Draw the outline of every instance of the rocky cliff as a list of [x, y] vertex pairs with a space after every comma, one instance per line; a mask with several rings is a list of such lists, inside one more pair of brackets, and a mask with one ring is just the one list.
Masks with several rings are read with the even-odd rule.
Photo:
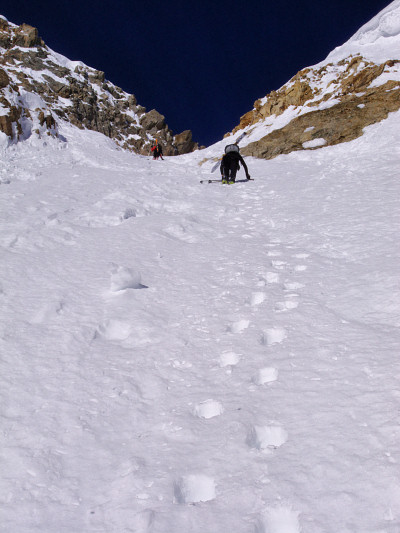
[[313, 149], [352, 140], [361, 135], [365, 127], [387, 118], [388, 114], [400, 108], [400, 1], [395, 1], [373, 19], [343, 46], [336, 49], [328, 56], [327, 60], [315, 66], [301, 70], [289, 82], [279, 89], [256, 101], [252, 110], [241, 117], [239, 125], [227, 137], [242, 130], [247, 132], [248, 144], [242, 150], [243, 154], [268, 159], [296, 150]]
[[154, 109], [148, 112], [138, 104], [134, 94], [129, 94], [105, 79], [105, 74], [76, 61], [71, 61], [48, 48], [38, 34], [38, 30], [26, 24], [16, 26], [0, 16], [0, 131], [6, 134], [12, 142], [28, 138], [32, 135], [48, 135], [57, 136], [60, 121], [67, 121], [78, 127], [97, 131], [109, 137], [122, 147], [141, 154], [148, 154], [151, 141], [156, 138], [163, 146], [165, 155], [176, 155], [190, 152], [197, 148], [189, 130], [175, 136], [166, 123], [164, 116]]

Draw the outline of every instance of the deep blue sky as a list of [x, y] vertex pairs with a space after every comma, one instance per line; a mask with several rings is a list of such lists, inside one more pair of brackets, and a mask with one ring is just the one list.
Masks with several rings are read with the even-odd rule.
[[375, 15], [389, 4], [391, 0], [281, 0], [275, 1], [233, 0], [229, 1], [207, 0], [186, 1], [178, 0], [117, 0], [111, 1], [85, 0], [1, 0], [0, 13], [15, 24], [28, 23], [38, 28], [40, 35], [49, 47], [73, 60], [80, 60], [92, 67], [105, 71], [106, 78], [126, 91], [135, 94], [139, 103], [149, 110], [155, 108], [164, 115], [169, 126], [176, 133], [191, 128], [195, 140], [206, 145], [213, 143], [238, 124], [240, 116], [251, 109], [255, 100], [280, 87], [301, 69], [323, 60], [333, 48], [342, 44]]

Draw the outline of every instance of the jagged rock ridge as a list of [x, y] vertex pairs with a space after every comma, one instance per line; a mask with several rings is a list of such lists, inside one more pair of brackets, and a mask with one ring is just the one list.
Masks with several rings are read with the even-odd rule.
[[256, 101], [252, 110], [241, 117], [240, 123], [229, 135], [235, 134], [240, 130], [248, 131], [249, 144], [242, 150], [243, 154], [268, 159], [296, 150], [313, 149], [352, 140], [361, 135], [365, 127], [387, 118], [388, 114], [400, 108], [400, 68], [398, 38], [400, 31], [400, 2], [396, 0], [356, 34], [353, 38], [330, 54], [326, 61], [300, 71], [283, 87]]
[[163, 145], [166, 156], [191, 152], [199, 146], [193, 142], [190, 129], [174, 137], [165, 121], [165, 117], [154, 109], [146, 113], [145, 107], [139, 105], [134, 95], [129, 94], [105, 79], [104, 72], [93, 69], [80, 62], [71, 61], [48, 48], [38, 34], [38, 30], [26, 24], [16, 26], [0, 16], [0, 131], [6, 134], [13, 141], [25, 139], [33, 134], [42, 135], [58, 135], [58, 124], [60, 120], [65, 120], [80, 128], [86, 128], [100, 132], [114, 140], [122, 147], [143, 154], [148, 154], [151, 142], [156, 138]]

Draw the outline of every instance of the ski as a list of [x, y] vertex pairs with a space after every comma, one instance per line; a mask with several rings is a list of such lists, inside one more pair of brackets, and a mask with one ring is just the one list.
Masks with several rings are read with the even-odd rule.
[[[238, 136], [238, 137], [234, 142], [235, 144], [239, 144], [240, 141], [246, 136], [248, 132], [243, 132], [243, 133]], [[211, 170], [211, 173], [213, 173], [219, 166], [222, 159], [222, 157], [220, 157], [214, 165]]]
[[[220, 179], [207, 179], [203, 180], [200, 180], [200, 183], [222, 183], [222, 180]], [[249, 178], [251, 179], [237, 180], [236, 179], [235, 183], [243, 183], [249, 181], [254, 181], [254, 178]]]
[[218, 160], [213, 167], [212, 166], [211, 173], [212, 173], [217, 169], [220, 164], [220, 162], [222, 158], [219, 158]]
[[236, 139], [235, 144], [238, 144], [247, 134], [247, 132], [244, 132]]

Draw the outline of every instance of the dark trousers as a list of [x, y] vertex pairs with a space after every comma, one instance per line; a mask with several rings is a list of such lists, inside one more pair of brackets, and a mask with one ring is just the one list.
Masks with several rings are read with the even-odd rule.
[[231, 181], [235, 181], [236, 175], [238, 168], [237, 161], [228, 158], [222, 162], [221, 168], [223, 177]]

